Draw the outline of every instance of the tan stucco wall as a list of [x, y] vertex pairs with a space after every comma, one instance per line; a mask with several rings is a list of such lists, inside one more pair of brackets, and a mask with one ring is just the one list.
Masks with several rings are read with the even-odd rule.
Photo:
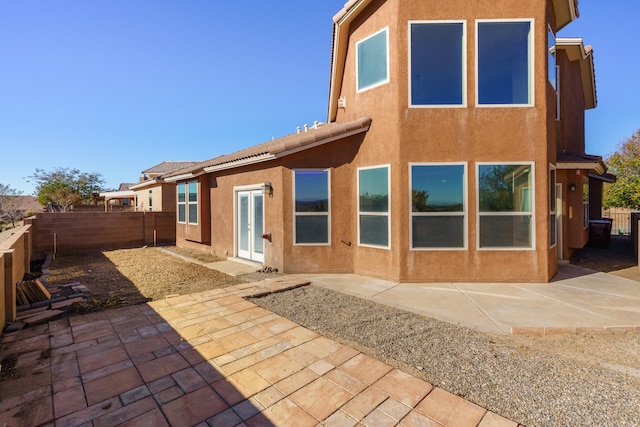
[[[555, 111], [548, 113], [549, 105], [554, 106], [553, 90], [547, 80], [547, 16], [553, 15], [544, 0], [525, 2], [518, 1], [472, 2], [459, 0], [444, 2], [400, 1], [373, 2], [369, 14], [365, 13], [352, 24], [341, 96], [345, 97], [347, 108], [338, 110], [338, 121], [349, 121], [365, 114], [372, 118], [372, 125], [355, 163], [356, 167], [391, 163], [391, 193], [392, 213], [391, 250], [360, 248], [355, 255], [354, 268], [356, 272], [406, 281], [468, 280], [473, 281], [499, 280], [546, 281], [557, 268], [554, 254], [549, 250], [548, 223], [548, 163], [555, 163], [555, 149], [548, 150], [548, 126], [555, 121]], [[498, 108], [475, 107], [475, 22], [477, 18], [489, 19], [510, 18], [534, 18], [534, 107]], [[536, 250], [487, 251], [476, 249], [476, 162], [535, 162], [535, 194]], [[457, 251], [409, 251], [410, 244], [408, 190], [409, 192], [409, 162], [467, 162], [468, 214], [468, 249]], [[461, 108], [409, 108], [408, 83], [408, 20], [458, 20], [466, 20], [467, 50], [466, 97], [468, 106]], [[355, 43], [388, 26], [389, 27], [390, 83], [356, 94], [355, 81]]]
[[[141, 189], [135, 190], [136, 203], [136, 211], [142, 211], [165, 212], [175, 212], [177, 208], [176, 201], [176, 185], [173, 183], [157, 183], [155, 184], [146, 186]], [[152, 209], [149, 209], [149, 190], [152, 190]]]
[[[346, 99], [346, 108], [337, 110], [337, 122], [347, 122], [368, 115], [373, 121], [366, 134], [307, 150], [271, 162], [210, 174], [211, 218], [210, 245], [197, 245], [178, 230], [178, 242], [226, 256], [235, 256], [235, 187], [272, 182], [274, 196], [265, 198], [265, 231], [272, 234], [273, 242], [266, 244], [265, 263], [286, 272], [351, 272], [399, 281], [549, 281], [558, 270], [556, 249], [549, 246], [549, 164], [556, 164], [557, 138], [565, 138], [565, 130], [584, 125], [583, 106], [569, 105], [569, 109], [578, 107], [575, 122], [569, 126], [555, 121], [555, 93], [547, 78], [547, 24], [553, 15], [551, 3], [544, 0], [523, 1], [472, 2], [461, 0], [430, 2], [414, 0], [376, 0], [352, 23], [340, 95]], [[475, 18], [534, 18], [534, 105], [530, 107], [475, 107]], [[466, 106], [462, 108], [408, 108], [408, 20], [465, 19], [467, 38]], [[409, 164], [413, 162], [467, 162], [467, 249], [452, 251], [410, 251]], [[476, 172], [477, 162], [508, 163], [531, 162], [534, 166], [534, 222], [535, 246], [532, 250], [477, 250], [477, 211]], [[327, 246], [297, 246], [293, 244], [292, 170], [297, 168], [329, 168], [331, 172], [331, 244]], [[390, 165], [390, 204], [391, 232], [389, 249], [358, 246], [357, 169], [378, 165]], [[385, 27], [389, 28], [390, 82], [362, 93], [355, 93], [355, 43]], [[585, 230], [574, 231], [576, 210], [581, 213], [582, 200], [570, 196], [565, 204], [567, 221], [563, 229], [565, 247], [584, 242]], [[558, 182], [563, 183], [566, 196], [567, 173], [558, 170]], [[572, 70], [568, 69], [561, 76], [570, 79]], [[584, 130], [575, 137], [584, 139]]]

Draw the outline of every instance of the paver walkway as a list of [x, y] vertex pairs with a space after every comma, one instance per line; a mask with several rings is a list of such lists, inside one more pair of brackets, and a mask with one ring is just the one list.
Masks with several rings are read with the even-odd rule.
[[338, 342], [331, 340], [245, 300], [243, 296], [251, 296], [304, 285], [305, 281], [290, 276], [182, 296], [137, 306], [66, 318], [3, 336], [0, 359], [17, 358], [14, 377], [0, 381], [0, 425], [13, 426], [202, 426], [388, 426], [518, 426], [512, 422]]

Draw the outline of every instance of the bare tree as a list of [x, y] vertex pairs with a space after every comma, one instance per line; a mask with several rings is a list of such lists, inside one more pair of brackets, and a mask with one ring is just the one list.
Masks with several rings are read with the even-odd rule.
[[15, 228], [15, 222], [21, 219], [23, 214], [21, 207], [20, 197], [18, 196], [22, 193], [14, 189], [7, 185], [0, 183], [0, 216], [3, 221], [9, 221], [12, 223], [12, 227]]

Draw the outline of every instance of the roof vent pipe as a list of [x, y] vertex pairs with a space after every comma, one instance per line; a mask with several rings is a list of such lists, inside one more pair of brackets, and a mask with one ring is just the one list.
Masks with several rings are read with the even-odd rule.
[[304, 124], [304, 132], [307, 132], [308, 130], [308, 124]]
[[300, 126], [297, 126], [296, 130], [297, 128], [297, 132], [298, 134], [302, 131], [301, 130]]

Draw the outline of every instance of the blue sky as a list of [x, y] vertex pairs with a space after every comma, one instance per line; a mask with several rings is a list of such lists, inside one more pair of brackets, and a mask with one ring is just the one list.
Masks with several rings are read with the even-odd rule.
[[[135, 182], [143, 170], [166, 160], [204, 160], [294, 132], [296, 127], [326, 119], [331, 43], [332, 16], [340, 10], [346, 0], [225, 2], [205, 0], [95, 0], [0, 0], [0, 182], [31, 195], [34, 185], [24, 180], [38, 168], [48, 170], [63, 166], [103, 174], [107, 187], [116, 188], [120, 182]], [[640, 36], [640, 3], [635, 0], [580, 0], [581, 18], [557, 34], [561, 37], [583, 37], [586, 44], [594, 45], [599, 107], [587, 113], [587, 153], [609, 155], [618, 143], [640, 128], [640, 58], [634, 51]]]

